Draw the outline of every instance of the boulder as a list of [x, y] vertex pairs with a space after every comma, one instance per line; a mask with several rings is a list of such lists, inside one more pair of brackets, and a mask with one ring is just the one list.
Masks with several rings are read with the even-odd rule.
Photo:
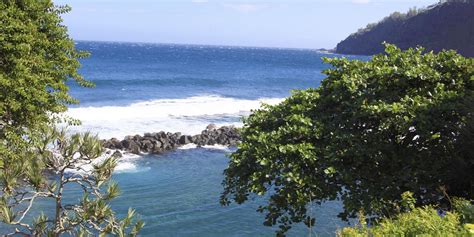
[[111, 140], [110, 138], [110, 141], [113, 145], [115, 150], [116, 149], [122, 149], [123, 147], [121, 143], [121, 141], [116, 138], [112, 138]]
[[217, 128], [218, 127], [214, 124], [209, 124], [206, 128], [206, 130], [216, 130]]
[[154, 147], [154, 143], [153, 145], [152, 141], [148, 140], [143, 140], [141, 143], [141, 149], [145, 152], [152, 152]]
[[123, 156], [121, 152], [117, 150], [112, 154], [112, 157], [118, 158], [122, 158]]
[[202, 140], [201, 135], [196, 135], [192, 136], [192, 139], [193, 143], [197, 144], [201, 142]]
[[102, 144], [103, 147], [106, 148], [111, 149], [115, 149], [115, 148], [113, 144], [110, 140], [104, 140]]
[[158, 154], [163, 152], [164, 150], [159, 146], [155, 146], [153, 149], [152, 153], [154, 154]]
[[216, 142], [221, 145], [227, 144], [226, 143], [227, 138], [225, 134], [221, 134], [217, 137]]
[[146, 138], [154, 137], [155, 134], [153, 133], [145, 133], [144, 136]]
[[187, 144], [192, 143], [192, 136], [185, 135], [181, 135], [183, 136], [180, 136], [179, 140], [179, 144], [183, 145]]
[[144, 138], [143, 137], [137, 134], [138, 135], [133, 136], [133, 140], [136, 141], [140, 141]]
[[138, 143], [134, 140], [123, 140], [122, 143], [123, 146], [126, 150], [131, 152], [135, 154], [140, 154], [140, 147], [139, 143]]
[[208, 139], [206, 144], [209, 145], [215, 145], [216, 144], [216, 140], [213, 139], [215, 138], [211, 138], [209, 139]]

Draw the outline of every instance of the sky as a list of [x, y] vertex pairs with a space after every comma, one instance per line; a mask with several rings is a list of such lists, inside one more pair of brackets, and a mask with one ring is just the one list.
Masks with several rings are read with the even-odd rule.
[[331, 49], [350, 34], [370, 23], [376, 22], [395, 11], [405, 12], [412, 7], [422, 8], [438, 2], [437, 0], [271, 0], [257, 0], [253, 1], [235, 0], [54, 0], [55, 4], [60, 5], [66, 4], [72, 7], [72, 11], [63, 17], [71, 36], [76, 40], [165, 43], [188, 44], [245, 46], [269, 47]]

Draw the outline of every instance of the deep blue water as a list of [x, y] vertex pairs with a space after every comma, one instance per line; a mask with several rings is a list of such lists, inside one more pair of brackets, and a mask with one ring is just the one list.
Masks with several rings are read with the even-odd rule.
[[287, 96], [290, 90], [318, 86], [320, 81], [324, 77], [320, 70], [326, 67], [319, 57], [328, 55], [323, 55], [311, 50], [282, 49], [237, 47], [154, 44], [125, 43], [79, 42], [77, 48], [87, 50], [93, 54], [90, 58], [83, 60], [83, 66], [82, 73], [86, 78], [96, 83], [97, 88], [92, 91], [88, 89], [79, 89], [73, 85], [71, 93], [81, 99], [81, 105], [127, 104], [137, 101], [168, 98], [183, 98], [209, 94], [242, 99], [255, 99], [263, 97], [278, 97]]
[[[84, 121], [82, 126], [70, 129], [74, 131], [90, 130], [105, 138], [163, 130], [191, 134], [197, 133], [210, 123], [239, 125], [241, 117], [260, 106], [260, 102], [277, 103], [289, 95], [291, 90], [318, 86], [324, 75], [320, 72], [328, 66], [321, 62], [321, 56], [334, 57], [310, 50], [171, 45], [124, 43], [78, 42], [76, 47], [92, 52], [92, 57], [82, 60], [81, 73], [96, 84], [95, 89], [83, 89], [70, 82], [71, 94], [81, 100], [81, 104], [70, 107], [69, 114]], [[273, 236], [276, 229], [262, 226], [264, 216], [256, 212], [256, 208], [265, 202], [265, 198], [259, 197], [242, 205], [219, 206], [219, 198], [222, 188], [223, 170], [227, 167], [229, 149], [220, 147], [208, 148], [188, 148], [156, 156], [127, 156], [120, 161], [114, 177], [124, 193], [112, 204], [117, 213], [125, 214], [130, 206], [136, 209], [146, 223], [141, 236]], [[314, 208], [312, 213], [316, 218], [316, 225], [312, 233], [322, 236], [332, 236], [337, 228], [346, 225], [335, 217], [342, 207], [336, 201]], [[304, 225], [297, 225], [289, 232], [289, 236], [308, 236], [309, 231]], [[73, 189], [68, 195], [72, 202], [80, 193]], [[42, 202], [36, 210], [47, 210], [50, 204]]]

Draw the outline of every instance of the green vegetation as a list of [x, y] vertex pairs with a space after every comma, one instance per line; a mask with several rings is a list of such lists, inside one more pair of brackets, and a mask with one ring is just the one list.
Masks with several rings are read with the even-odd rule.
[[372, 30], [379, 25], [385, 24], [391, 22], [403, 21], [415, 16], [420, 13], [426, 10], [427, 9], [417, 9], [415, 6], [414, 8], [410, 8], [408, 12], [406, 13], [402, 13], [397, 11], [392, 13], [388, 16], [383, 18], [383, 19], [376, 23], [368, 23], [366, 27], [358, 29], [358, 31], [353, 35], [359, 35], [368, 32]]
[[345, 228], [337, 234], [340, 236], [355, 237], [372, 236], [469, 236], [470, 233], [468, 227], [463, 227], [460, 221], [459, 214], [450, 212], [445, 213], [443, 217], [440, 216], [435, 208], [428, 206], [417, 208], [410, 212], [399, 214], [393, 219], [384, 219], [376, 226], [370, 228], [365, 225], [353, 228]]
[[[110, 234], [114, 234], [118, 236], [135, 236], [144, 225], [142, 221], [137, 221], [132, 225], [134, 218], [134, 211], [130, 210], [127, 216], [119, 221], [109, 205], [110, 201], [119, 195], [119, 190], [117, 184], [109, 181], [117, 160], [113, 157], [106, 157], [102, 160], [98, 159], [103, 153], [102, 145], [97, 137], [92, 136], [88, 133], [66, 136], [65, 131], [59, 131], [55, 129], [46, 129], [38, 134], [39, 139], [31, 140], [29, 148], [22, 156], [32, 158], [28, 166], [23, 167], [27, 173], [26, 179], [14, 189], [5, 190], [0, 201], [0, 218], [2, 222], [14, 226], [15, 230], [11, 234], [19, 234], [37, 236], [59, 236], [63, 234], [69, 234], [73, 236], [92, 236]], [[33, 223], [29, 223], [26, 218], [37, 199], [50, 200], [55, 204], [54, 218], [50, 218], [46, 215], [42, 214], [34, 219]], [[65, 191], [75, 186], [83, 190], [83, 196], [79, 203], [75, 204], [64, 202]], [[44, 176], [45, 172], [51, 175]]]
[[443, 51], [438, 54], [424, 53], [422, 47], [403, 51], [393, 45], [386, 45], [386, 54], [376, 55], [368, 62], [340, 58], [324, 59], [333, 66], [324, 72], [327, 76], [319, 88], [296, 91], [281, 104], [273, 106], [266, 105], [245, 119], [242, 134], [243, 141], [231, 158], [229, 166], [225, 171], [224, 190], [221, 199], [222, 204], [243, 203], [252, 195], [265, 195], [269, 201], [257, 210], [266, 214], [264, 225], [281, 227], [278, 234], [284, 234], [294, 223], [303, 222], [309, 226], [314, 224], [314, 218], [308, 215], [308, 204], [320, 204], [332, 200], [342, 200], [344, 211], [338, 216], [344, 220], [356, 216], [361, 211], [370, 219], [393, 216], [404, 211], [402, 194], [408, 191], [413, 192], [413, 208], [431, 204], [443, 209], [450, 209], [448, 197], [455, 196], [470, 199], [474, 197], [473, 123], [474, 99], [474, 60], [465, 58], [453, 51]]
[[[113, 158], [108, 158], [101, 162], [96, 162], [91, 173], [73, 175], [67, 174], [68, 169], [81, 170], [82, 165], [95, 161], [102, 152], [102, 148], [97, 138], [86, 134], [78, 134], [68, 137], [54, 129], [54, 124], [61, 121], [75, 124], [79, 122], [59, 115], [67, 109], [67, 105], [79, 102], [68, 94], [67, 80], [74, 80], [80, 85], [89, 87], [94, 85], [84, 79], [76, 72], [80, 66], [78, 59], [88, 54], [76, 50], [72, 39], [68, 36], [66, 27], [62, 25], [60, 14], [68, 12], [70, 8], [54, 6], [51, 0], [0, 0], [0, 183], [2, 197], [0, 201], [0, 218], [2, 222], [13, 225], [15, 229], [10, 235], [21, 234], [57, 236], [64, 233], [91, 235], [99, 233], [114, 233], [122, 237], [126, 232], [134, 236], [143, 225], [139, 220], [132, 228], [133, 211], [124, 219], [120, 221], [116, 219], [107, 203], [118, 194], [118, 187], [109, 181], [115, 163]], [[55, 200], [55, 216], [52, 218], [41, 215], [32, 223], [26, 221], [34, 203], [39, 198]], [[75, 184], [84, 189], [84, 196], [79, 204], [69, 204], [63, 203], [64, 190]], [[99, 188], [107, 186], [105, 191]]]
[[52, 1], [12, 1], [2, 0], [0, 4], [0, 72], [0, 125], [0, 171], [0, 178], [2, 185], [5, 189], [12, 189], [26, 172], [21, 166], [18, 171], [12, 172], [12, 166], [19, 163], [27, 164], [31, 158], [19, 156], [18, 150], [23, 150], [27, 148], [28, 144], [26, 137], [32, 132], [44, 126], [48, 126], [58, 117], [53, 115], [65, 111], [67, 104], [78, 102], [69, 96], [66, 81], [71, 78], [85, 86], [92, 86], [90, 82], [84, 80], [77, 72], [80, 65], [78, 59], [87, 54], [75, 50], [73, 41], [67, 34], [66, 27], [62, 26], [59, 14], [67, 12], [68, 7], [54, 7]]
[[[416, 208], [409, 208], [408, 212], [399, 214], [393, 218], [386, 218], [372, 228], [368, 227], [363, 214], [359, 215], [359, 226], [352, 228], [347, 227], [338, 232], [338, 236], [356, 237], [369, 236], [467, 236], [474, 235], [474, 225], [468, 223], [473, 223], [474, 219], [467, 219], [462, 217], [471, 215], [474, 210], [474, 206], [467, 201], [458, 198], [452, 212], [447, 212], [442, 215], [432, 206], [427, 206]], [[411, 193], [404, 193], [410, 195], [411, 198]]]
[[92, 86], [92, 84], [81, 77], [76, 70], [80, 67], [78, 59], [87, 55], [85, 52], [80, 52], [75, 49], [73, 40], [69, 38], [66, 27], [61, 24], [62, 20], [59, 15], [68, 11], [68, 7], [55, 7], [51, 1], [39, 0], [41, 1], [28, 0], [16, 1], [2, 0], [0, 4], [0, 65], [0, 85], [2, 89], [0, 96], [0, 111], [3, 136], [14, 134], [23, 134], [25, 129], [34, 128], [51, 121], [51, 113], [63, 112], [67, 109], [66, 104], [79, 102], [69, 96], [66, 83], [67, 79], [73, 79], [81, 85], [86, 86]]

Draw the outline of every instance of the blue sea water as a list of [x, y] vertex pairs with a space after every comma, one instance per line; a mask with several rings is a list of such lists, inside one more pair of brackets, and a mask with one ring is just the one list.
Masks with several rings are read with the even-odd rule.
[[78, 42], [77, 47], [91, 52], [92, 56], [84, 60], [81, 71], [85, 78], [93, 81], [96, 85], [95, 89], [81, 88], [71, 82], [71, 94], [80, 99], [81, 104], [70, 109], [69, 114], [83, 122], [82, 128], [96, 132], [103, 138], [120, 137], [132, 134], [163, 130], [173, 132], [198, 133], [211, 122], [221, 125], [226, 124], [239, 125], [241, 116], [246, 115], [252, 109], [257, 109], [261, 102], [273, 104], [277, 103], [289, 95], [291, 90], [318, 86], [324, 76], [321, 72], [327, 65], [323, 64], [321, 57], [334, 55], [325, 55], [311, 50], [209, 46], [128, 43]]
[[[324, 77], [321, 71], [327, 67], [320, 58], [335, 56], [311, 50], [210, 46], [130, 43], [85, 42], [77, 42], [77, 48], [91, 52], [91, 57], [82, 60], [81, 75], [97, 84], [94, 89], [84, 89], [70, 82], [71, 94], [82, 102], [70, 108], [68, 114], [83, 121], [81, 126], [71, 128], [72, 131], [93, 131], [103, 138], [107, 138], [161, 131], [180, 132], [187, 134], [197, 134], [210, 123], [241, 126], [241, 117], [249, 114], [251, 110], [258, 109], [262, 102], [276, 104], [289, 95], [291, 90], [318, 86]], [[273, 236], [276, 229], [262, 226], [264, 215], [256, 212], [256, 208], [265, 202], [265, 197], [255, 197], [244, 205], [219, 206], [219, 198], [222, 188], [223, 170], [227, 167], [229, 148], [219, 147], [196, 148], [191, 146], [161, 155], [126, 156], [119, 162], [114, 178], [121, 187], [122, 195], [111, 204], [119, 214], [125, 214], [130, 206], [135, 209], [146, 223], [141, 236]], [[311, 212], [316, 218], [316, 225], [311, 231], [303, 225], [297, 225], [289, 232], [288, 236], [316, 236], [333, 236], [336, 229], [346, 225], [335, 217], [342, 207], [337, 201], [313, 207]], [[74, 190], [69, 194], [71, 202], [78, 198], [79, 192]], [[51, 207], [49, 203], [41, 203], [37, 210], [46, 210]]]
[[94, 91], [87, 89], [81, 90], [74, 86], [71, 91], [73, 95], [81, 99], [81, 106], [94, 105], [98, 106], [109, 105], [124, 105], [145, 100], [162, 99], [179, 99], [196, 96], [207, 95], [215, 95], [240, 99], [276, 98], [288, 96], [290, 90], [318, 86], [320, 81], [324, 77], [320, 70], [326, 67], [319, 58], [323, 55], [311, 50], [210, 46], [155, 44], [125, 43], [79, 42], [77, 48], [86, 50], [92, 53], [90, 58], [83, 60], [82, 72], [85, 77], [95, 82], [97, 86]]

